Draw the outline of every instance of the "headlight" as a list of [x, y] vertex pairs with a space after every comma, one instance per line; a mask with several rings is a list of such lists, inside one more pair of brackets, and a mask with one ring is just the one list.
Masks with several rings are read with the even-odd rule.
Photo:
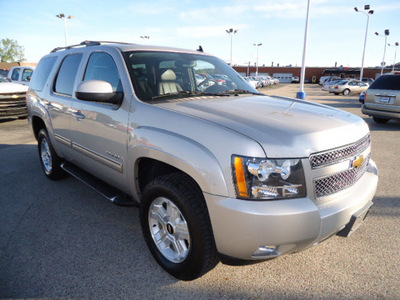
[[263, 199], [268, 200], [305, 197], [306, 191], [304, 173], [302, 163], [300, 159], [265, 159], [236, 156], [232, 156], [232, 163], [233, 177], [237, 195], [241, 199]]

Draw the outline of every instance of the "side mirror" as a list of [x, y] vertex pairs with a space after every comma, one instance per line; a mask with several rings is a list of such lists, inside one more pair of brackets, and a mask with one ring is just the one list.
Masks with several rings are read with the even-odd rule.
[[111, 84], [105, 81], [95, 80], [85, 81], [80, 83], [77, 87], [75, 94], [76, 98], [81, 100], [97, 102], [103, 102], [107, 103], [118, 104], [123, 98], [123, 92], [114, 92]]

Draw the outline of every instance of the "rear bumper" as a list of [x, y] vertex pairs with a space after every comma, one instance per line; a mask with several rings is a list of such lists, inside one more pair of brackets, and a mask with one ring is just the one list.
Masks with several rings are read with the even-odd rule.
[[400, 113], [396, 112], [381, 110], [373, 109], [369, 109], [364, 106], [366, 105], [362, 105], [362, 113], [366, 115], [371, 116], [389, 119], [400, 119]]
[[210, 215], [217, 248], [221, 254], [234, 258], [245, 260], [265, 259], [275, 257], [283, 254], [302, 250], [315, 245], [343, 229], [351, 220], [352, 216], [369, 209], [376, 191], [378, 180], [376, 165], [371, 161], [370, 168], [358, 182], [350, 188], [339, 193], [335, 199], [322, 205], [317, 205], [309, 198], [273, 201], [247, 201], [205, 194], [206, 200]]

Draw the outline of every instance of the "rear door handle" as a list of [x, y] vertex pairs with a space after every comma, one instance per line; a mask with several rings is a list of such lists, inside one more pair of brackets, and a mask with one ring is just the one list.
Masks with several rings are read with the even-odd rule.
[[85, 115], [83, 114], [82, 113], [79, 109], [78, 111], [75, 111], [71, 114], [79, 121], [80, 121], [84, 119], [85, 119]]

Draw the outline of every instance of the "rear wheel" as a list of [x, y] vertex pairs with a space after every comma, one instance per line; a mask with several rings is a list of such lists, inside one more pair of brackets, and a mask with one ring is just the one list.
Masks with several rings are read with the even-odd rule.
[[377, 117], [373, 117], [373, 120], [377, 123], [382, 124], [386, 124], [390, 119], [379, 118]]
[[344, 95], [346, 96], [350, 94], [350, 90], [349, 89], [345, 89], [343, 92], [343, 96]]
[[44, 172], [47, 177], [53, 180], [59, 179], [65, 177], [66, 175], [65, 171], [61, 167], [62, 160], [56, 153], [52, 145], [47, 132], [45, 129], [40, 129], [38, 136], [38, 144], [39, 156], [42, 167]]
[[193, 280], [213, 269], [218, 262], [218, 257], [215, 245], [210, 221], [206, 205], [200, 189], [187, 175], [177, 173], [157, 178], [146, 186], [141, 199], [140, 212], [141, 225], [145, 240], [153, 256], [162, 268], [178, 279], [185, 280]]

